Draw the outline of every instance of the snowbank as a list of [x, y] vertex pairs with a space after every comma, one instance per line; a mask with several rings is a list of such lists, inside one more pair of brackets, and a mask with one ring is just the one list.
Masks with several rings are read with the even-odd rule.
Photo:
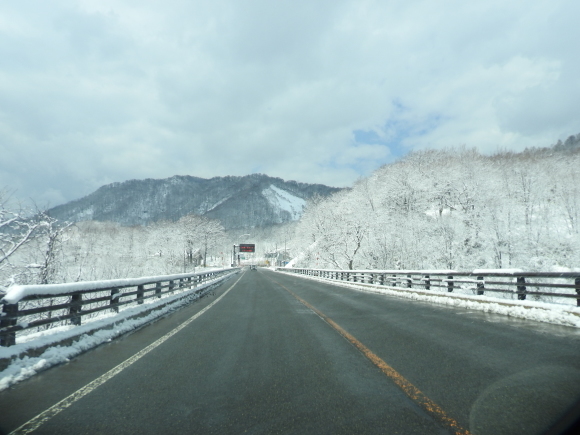
[[[67, 362], [72, 358], [92, 348], [104, 343], [109, 342], [123, 334], [136, 329], [203, 296], [216, 284], [232, 276], [232, 273], [204, 283], [195, 288], [165, 298], [154, 303], [130, 307], [118, 313], [107, 313], [100, 317], [92, 319], [83, 325], [77, 326], [69, 325], [28, 335], [25, 341], [9, 347], [0, 347], [0, 361], [10, 361], [5, 369], [0, 372], [0, 392], [16, 383], [52, 366]], [[42, 353], [38, 356], [26, 356], [27, 352], [33, 354], [35, 349], [40, 349]], [[55, 345], [69, 339], [73, 342], [69, 345]]]
[[[517, 318], [580, 328], [580, 307], [571, 306], [524, 300], [509, 300], [481, 295], [454, 294], [432, 290], [405, 289], [398, 287], [381, 286], [373, 284], [355, 283], [350, 283], [323, 278], [297, 274], [291, 275], [315, 280], [361, 291], [390, 295], [414, 300], [482, 311], [488, 313], [501, 314]], [[284, 273], [283, 269], [277, 270]]]

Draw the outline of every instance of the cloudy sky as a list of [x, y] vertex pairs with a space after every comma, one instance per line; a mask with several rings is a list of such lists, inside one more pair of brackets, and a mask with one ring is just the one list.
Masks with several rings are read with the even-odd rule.
[[9, 188], [16, 197], [52, 206], [89, 194], [103, 184], [135, 178], [163, 178], [178, 174], [205, 177], [257, 173], [342, 187], [414, 149], [437, 148], [465, 145], [485, 152], [548, 145], [580, 132], [580, 25], [580, 3], [576, 0], [304, 0], [84, 0], [20, 0], [0, 2], [0, 187]]

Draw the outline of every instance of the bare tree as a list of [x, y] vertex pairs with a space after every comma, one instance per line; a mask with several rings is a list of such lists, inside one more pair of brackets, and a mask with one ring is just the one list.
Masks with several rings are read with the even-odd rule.
[[43, 211], [37, 214], [35, 218], [39, 223], [37, 234], [35, 242], [37, 245], [35, 250], [31, 253], [34, 260], [37, 260], [25, 266], [30, 269], [36, 269], [37, 275], [36, 283], [41, 284], [57, 283], [55, 282], [64, 280], [57, 277], [62, 270], [62, 243], [65, 232], [71, 224], [69, 223], [61, 223], [48, 215]]
[[7, 285], [12, 284], [18, 281], [18, 276], [23, 272], [12, 261], [16, 254], [20, 251], [35, 238], [39, 228], [43, 225], [41, 220], [31, 218], [29, 213], [25, 212], [20, 206], [17, 210], [10, 210], [8, 207], [10, 196], [5, 189], [0, 191], [0, 278]]
[[191, 214], [180, 219], [177, 223], [183, 238], [185, 245], [187, 258], [192, 262], [194, 252], [198, 251], [203, 252], [203, 266], [207, 268], [207, 258], [208, 250], [211, 251], [218, 246], [224, 243], [226, 239], [225, 231], [222, 225], [218, 221]]

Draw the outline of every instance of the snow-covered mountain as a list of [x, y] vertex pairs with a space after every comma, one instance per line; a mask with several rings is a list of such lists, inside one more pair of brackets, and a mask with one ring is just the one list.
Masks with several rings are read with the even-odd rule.
[[188, 176], [176, 176], [166, 179], [133, 180], [105, 185], [86, 197], [55, 207], [48, 211], [50, 215], [59, 219], [73, 222], [87, 220], [112, 221], [127, 225], [139, 225], [162, 220], [176, 220], [185, 215], [192, 213], [220, 220], [226, 229], [257, 227], [287, 222], [299, 219], [307, 200], [314, 195], [327, 196], [341, 189], [318, 184], [310, 184], [287, 181], [261, 174], [254, 174], [249, 176], [239, 177], [230, 176], [207, 179]]

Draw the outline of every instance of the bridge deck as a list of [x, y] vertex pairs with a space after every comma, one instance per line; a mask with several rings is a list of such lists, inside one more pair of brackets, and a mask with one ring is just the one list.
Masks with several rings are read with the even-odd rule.
[[551, 424], [580, 394], [580, 332], [575, 329], [512, 319], [360, 292], [261, 269], [247, 272], [216, 289], [215, 293], [143, 329], [87, 353], [62, 366], [55, 367], [0, 394], [0, 432], [9, 433], [130, 358], [225, 295], [199, 317], [141, 357], [81, 397], [55, 409], [34, 432], [50, 434], [115, 433], [318, 433], [394, 433], [417, 434], [464, 433], [463, 429], [479, 433], [499, 434], [532, 433]]

